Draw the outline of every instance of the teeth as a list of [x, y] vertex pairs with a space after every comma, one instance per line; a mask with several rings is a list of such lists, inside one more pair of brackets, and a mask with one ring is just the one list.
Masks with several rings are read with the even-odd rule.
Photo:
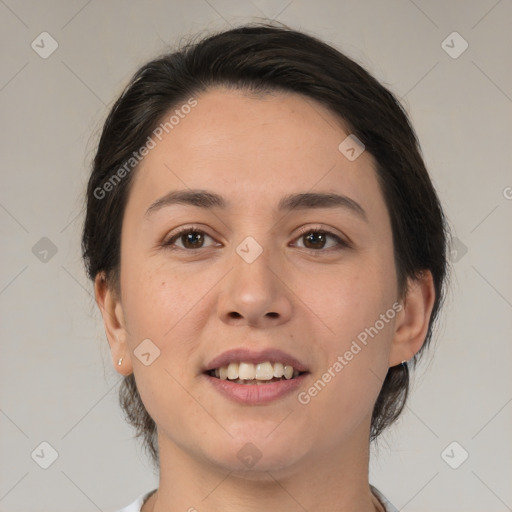
[[273, 372], [274, 377], [280, 378], [281, 377], [284, 375], [284, 370], [283, 372], [284, 367], [282, 363], [275, 363], [274, 366], [274, 374]]
[[276, 378], [278, 379], [283, 377], [288, 380], [299, 376], [300, 372], [289, 365], [285, 365], [279, 362], [273, 364], [267, 361], [255, 365], [251, 363], [239, 362], [241, 363], [232, 362], [228, 365], [214, 369], [215, 376], [223, 380], [227, 379], [241, 383], [244, 381], [249, 381], [253, 380], [260, 381], [270, 381]]
[[256, 374], [256, 370], [254, 364], [250, 363], [240, 363], [239, 365], [238, 374], [239, 378], [243, 380], [252, 380], [255, 378]]
[[231, 380], [237, 379], [239, 376], [239, 365], [235, 363], [230, 363], [227, 368], [227, 378]]
[[261, 363], [256, 366], [255, 377], [258, 380], [271, 380], [274, 376], [274, 369], [271, 363], [269, 362], [263, 362], [265, 363]]
[[285, 378], [289, 380], [290, 379], [292, 378], [294, 370], [292, 366], [290, 366], [286, 365], [285, 367], [284, 365], [284, 374]]

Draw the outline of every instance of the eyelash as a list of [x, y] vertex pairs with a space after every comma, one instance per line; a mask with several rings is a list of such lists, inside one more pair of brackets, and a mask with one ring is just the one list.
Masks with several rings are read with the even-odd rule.
[[[307, 234], [316, 234], [320, 233], [328, 235], [330, 237], [334, 238], [337, 243], [338, 247], [323, 249], [310, 249], [304, 248], [305, 251], [316, 254], [324, 252], [336, 251], [352, 247], [350, 243], [342, 239], [334, 233], [326, 229], [319, 227], [312, 228], [310, 227], [303, 227], [299, 229], [299, 233], [296, 239], [300, 239]], [[182, 228], [161, 244], [162, 247], [168, 250], [180, 250], [190, 252], [196, 252], [202, 249], [207, 249], [207, 247], [201, 247], [197, 249], [188, 249], [174, 246], [174, 242], [184, 235], [191, 233], [201, 233], [213, 239], [208, 233], [196, 226], [192, 226], [190, 227]]]

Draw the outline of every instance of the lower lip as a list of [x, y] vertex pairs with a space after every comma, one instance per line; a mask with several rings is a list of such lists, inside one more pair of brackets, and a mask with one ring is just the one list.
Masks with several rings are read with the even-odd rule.
[[295, 378], [287, 380], [286, 379], [265, 384], [240, 384], [232, 382], [228, 380], [224, 380], [205, 374], [205, 376], [215, 389], [225, 396], [239, 403], [253, 405], [268, 403], [283, 397], [291, 393], [299, 388], [308, 374], [304, 373]]

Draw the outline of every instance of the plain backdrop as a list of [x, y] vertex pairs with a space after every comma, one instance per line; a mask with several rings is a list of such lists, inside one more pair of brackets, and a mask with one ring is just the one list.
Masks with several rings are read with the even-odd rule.
[[400, 511], [500, 512], [512, 509], [512, 356], [512, 271], [511, 267], [512, 163], [512, 2], [508, 0], [457, 1], [215, 0], [165, 1], [78, 0], [30, 1], [0, 0], [0, 84], [1, 140], [0, 224], [2, 244], [0, 274], [1, 342], [0, 373], [0, 511], [115, 511], [158, 485], [157, 478], [116, 403], [121, 376], [113, 369], [103, 325], [79, 256], [83, 195], [98, 135], [109, 108], [138, 66], [197, 32], [207, 33], [261, 18], [273, 19], [322, 38], [359, 62], [400, 97], [418, 133], [425, 159], [455, 234], [452, 283], [434, 343], [415, 377], [411, 396], [402, 419], [380, 440], [372, 453], [370, 479]]

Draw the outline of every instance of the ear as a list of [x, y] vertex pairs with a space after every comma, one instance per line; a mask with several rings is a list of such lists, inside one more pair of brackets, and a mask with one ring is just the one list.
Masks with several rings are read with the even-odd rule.
[[[121, 300], [114, 291], [108, 286], [104, 271], [96, 275], [94, 286], [96, 302], [101, 312], [107, 337], [110, 347], [114, 367], [117, 372], [125, 376], [129, 375], [133, 372], [133, 368], [130, 351], [127, 342], [127, 332]], [[118, 366], [118, 362], [122, 357], [122, 364]]]
[[395, 328], [395, 333], [392, 342], [389, 358], [389, 367], [399, 365], [403, 360], [408, 361], [420, 350], [425, 340], [429, 324], [435, 298], [435, 290], [432, 273], [428, 270], [421, 272], [416, 279], [408, 279], [408, 285], [406, 295], [403, 302], [403, 308], [396, 317]]

